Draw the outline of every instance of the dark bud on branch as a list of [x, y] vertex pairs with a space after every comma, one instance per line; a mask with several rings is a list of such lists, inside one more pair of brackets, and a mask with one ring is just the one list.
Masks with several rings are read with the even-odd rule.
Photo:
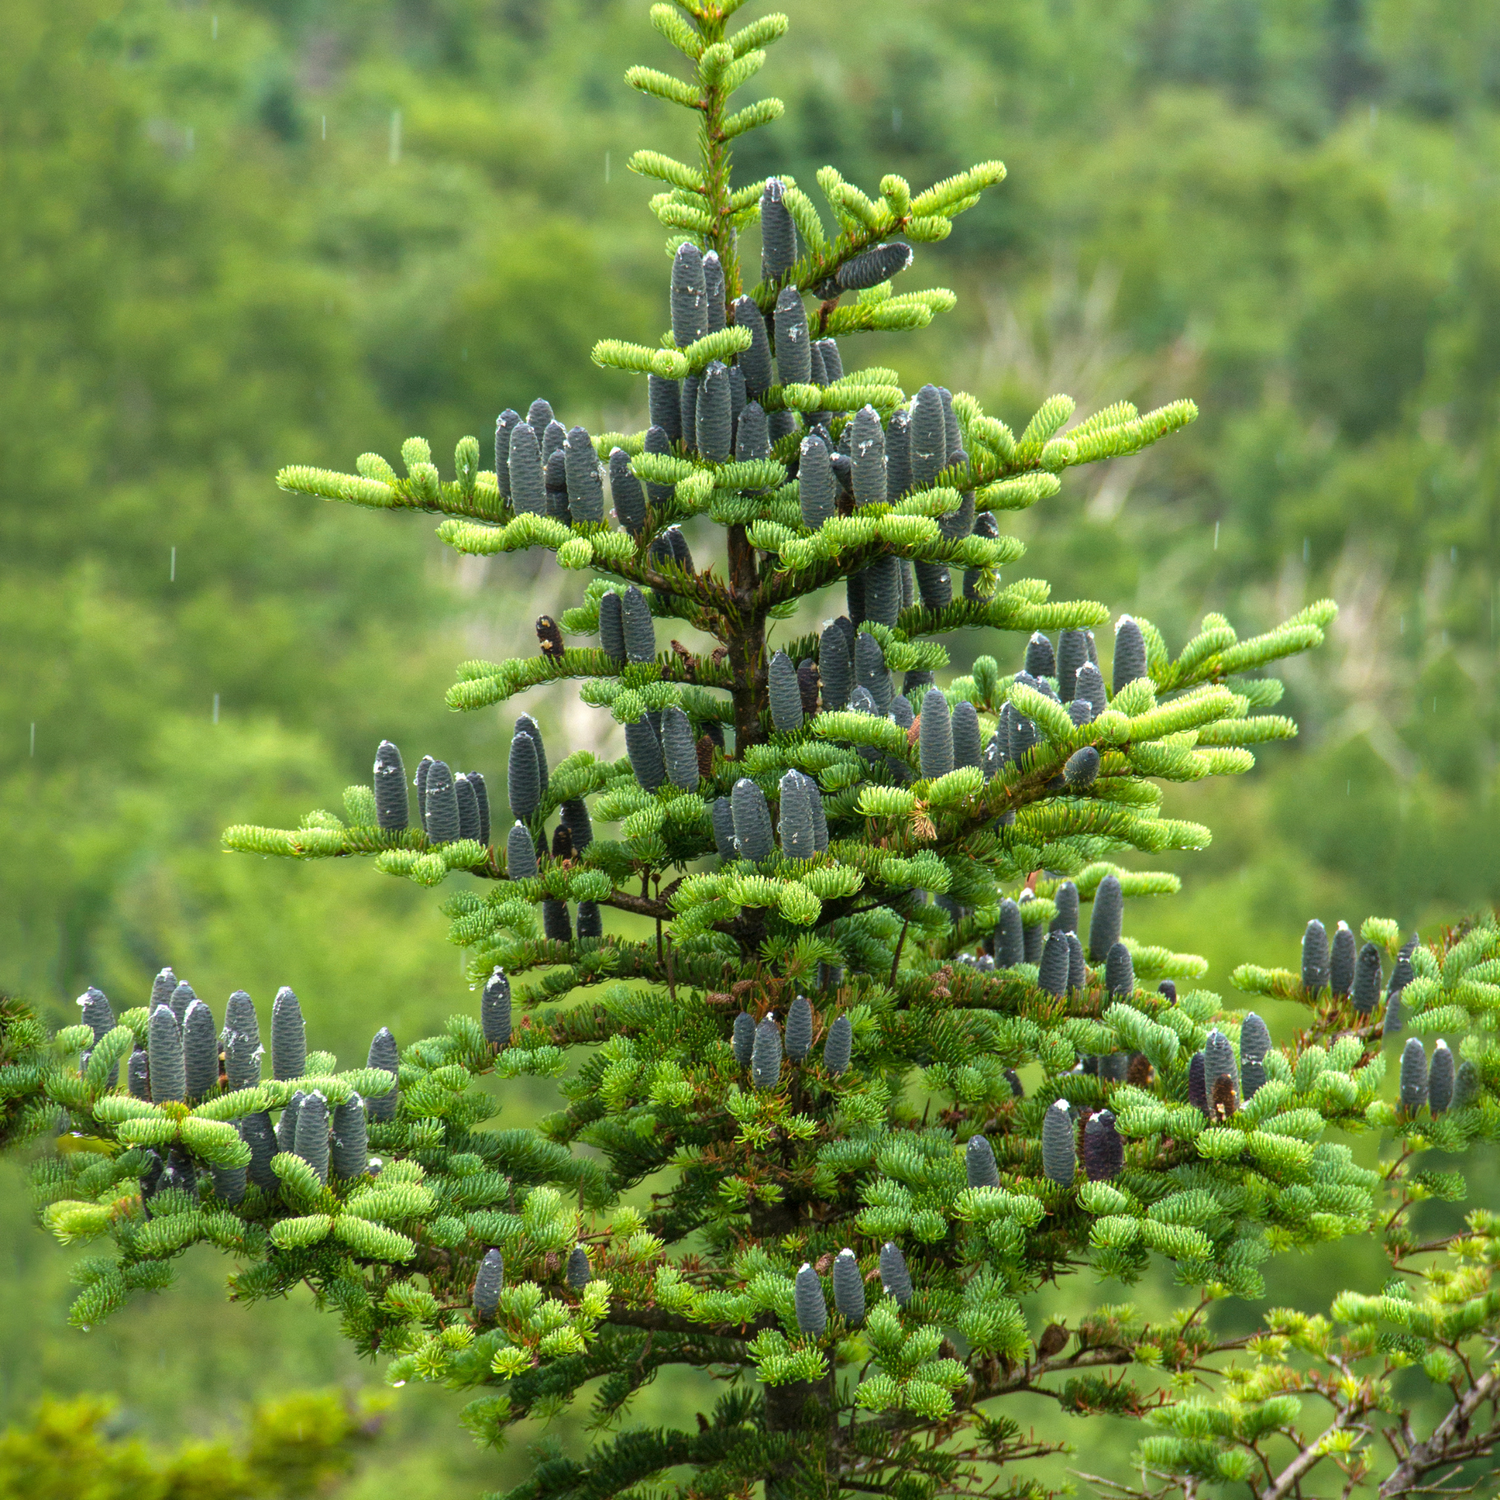
[[839, 1015], [830, 1026], [825, 1042], [823, 1056], [824, 1066], [830, 1074], [837, 1076], [848, 1070], [852, 1053], [852, 1023], [847, 1015]]
[[508, 977], [500, 966], [496, 966], [484, 987], [481, 1000], [481, 1024], [485, 1042], [498, 1050], [509, 1045], [512, 1026], [512, 990]]
[[512, 826], [506, 838], [507, 878], [514, 881], [535, 878], [539, 869], [534, 841], [530, 832], [524, 824], [517, 821]]
[[1356, 941], [1353, 933], [1345, 922], [1339, 921], [1332, 941], [1330, 961], [1330, 988], [1335, 997], [1345, 997], [1350, 994], [1354, 979], [1356, 964]]
[[1053, 646], [1049, 638], [1041, 632], [1036, 632], [1029, 638], [1024, 659], [1024, 668], [1033, 678], [1052, 677], [1056, 676], [1056, 664]]
[[[373, 1038], [367, 1055], [367, 1067], [379, 1068], [391, 1074], [394, 1079], [398, 1076], [399, 1052], [393, 1035], [388, 1028], [382, 1027]], [[395, 1086], [383, 1095], [372, 1095], [367, 1101], [367, 1107], [371, 1118], [383, 1120], [395, 1118], [399, 1096], [399, 1086]]]
[[1330, 957], [1328, 939], [1323, 923], [1315, 918], [1308, 922], [1302, 943], [1301, 979], [1304, 990], [1310, 995], [1316, 994], [1330, 985]]
[[501, 1251], [493, 1248], [487, 1251], [480, 1264], [471, 1293], [471, 1301], [475, 1314], [480, 1321], [491, 1321], [498, 1312], [500, 1296], [504, 1286], [504, 1266]]
[[879, 1251], [879, 1270], [883, 1290], [901, 1306], [905, 1306], [913, 1297], [913, 1286], [903, 1253], [894, 1242], [886, 1242]]
[[587, 1250], [581, 1245], [575, 1245], [569, 1256], [566, 1268], [566, 1282], [574, 1291], [581, 1291], [592, 1279], [592, 1269]]
[[1090, 1117], [1085, 1128], [1083, 1150], [1085, 1172], [1090, 1181], [1107, 1181], [1118, 1177], [1124, 1166], [1124, 1143], [1117, 1130], [1113, 1112], [1104, 1110]]
[[1434, 1117], [1447, 1111], [1453, 1103], [1455, 1088], [1455, 1066], [1453, 1056], [1445, 1041], [1440, 1038], [1436, 1042], [1428, 1076], [1428, 1104]]
[[1076, 1155], [1075, 1132], [1068, 1104], [1064, 1099], [1057, 1099], [1043, 1118], [1041, 1145], [1044, 1175], [1052, 1182], [1065, 1186], [1072, 1185], [1076, 1172]]
[[735, 1016], [732, 1032], [732, 1047], [736, 1060], [741, 1068], [750, 1067], [756, 1038], [756, 1026], [753, 1018], [748, 1012], [742, 1011]]
[[1123, 896], [1120, 882], [1114, 874], [1108, 874], [1100, 882], [1095, 892], [1092, 907], [1088, 947], [1088, 959], [1095, 964], [1103, 963], [1109, 951], [1120, 938], [1123, 924]]
[[779, 179], [771, 178], [765, 183], [760, 202], [760, 219], [762, 240], [761, 269], [762, 280], [769, 283], [779, 282], [797, 260], [797, 236], [795, 226], [784, 200], [785, 186]]
[[304, 1075], [306, 1064], [306, 1027], [297, 996], [289, 987], [282, 987], [278, 992], [273, 1003], [271, 1034], [272, 1077], [283, 1082], [299, 1078]]
[[1000, 1184], [998, 1169], [993, 1150], [984, 1134], [976, 1134], [970, 1138], [965, 1150], [965, 1161], [967, 1184], [969, 1188], [998, 1188]]
[[752, 1081], [756, 1087], [764, 1089], [774, 1088], [779, 1081], [782, 1061], [782, 1045], [780, 1031], [772, 1015], [767, 1015], [756, 1028], [752, 1052], [751, 1067]]
[[1427, 1060], [1422, 1042], [1418, 1037], [1412, 1037], [1406, 1041], [1401, 1057], [1399, 1081], [1401, 1111], [1409, 1115], [1415, 1115], [1428, 1101], [1429, 1080]]
[[1139, 624], [1127, 614], [1117, 621], [1115, 629], [1115, 648], [1113, 666], [1113, 691], [1116, 695], [1129, 683], [1149, 676], [1145, 640]]
[[834, 1261], [832, 1272], [835, 1308], [852, 1325], [857, 1326], [863, 1323], [866, 1313], [866, 1303], [863, 1279], [854, 1252], [846, 1247], [839, 1252]]
[[1354, 1008], [1359, 1015], [1367, 1016], [1371, 1013], [1378, 998], [1382, 977], [1382, 967], [1379, 948], [1372, 942], [1366, 942], [1360, 949], [1357, 957], [1351, 995]]
[[429, 769], [426, 786], [424, 817], [426, 836], [435, 845], [450, 842], [460, 837], [460, 823], [457, 796], [451, 771], [446, 763], [436, 759]]
[[611, 450], [609, 462], [610, 493], [616, 517], [622, 527], [637, 538], [645, 527], [646, 497], [640, 481], [630, 467], [630, 457], [622, 448], [616, 447]]
[[796, 1317], [799, 1329], [802, 1333], [820, 1337], [826, 1332], [828, 1318], [826, 1302], [820, 1279], [810, 1264], [804, 1263], [796, 1275], [794, 1299]]
[[1194, 1053], [1189, 1063], [1188, 1082], [1188, 1102], [1199, 1109], [1206, 1118], [1210, 1115], [1205, 1053], [1200, 1051]]
[[409, 810], [407, 784], [401, 756], [397, 745], [384, 739], [378, 747], [373, 768], [373, 788], [379, 828], [389, 830], [403, 830], [408, 826]]

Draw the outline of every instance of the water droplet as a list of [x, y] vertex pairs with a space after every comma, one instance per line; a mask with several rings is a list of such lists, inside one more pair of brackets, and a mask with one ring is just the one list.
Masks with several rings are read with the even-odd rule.
[[395, 1388], [402, 1388], [407, 1382], [404, 1380], [398, 1380], [392, 1383]]

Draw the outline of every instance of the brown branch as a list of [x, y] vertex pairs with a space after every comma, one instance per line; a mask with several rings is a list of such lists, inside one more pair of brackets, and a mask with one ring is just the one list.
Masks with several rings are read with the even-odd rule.
[[638, 896], [616, 889], [614, 889], [604, 903], [616, 909], [633, 913], [657, 920], [670, 920], [672, 913], [667, 901]]
[[629, 1308], [613, 1302], [603, 1321], [609, 1324], [646, 1330], [748, 1342], [762, 1330], [779, 1326], [779, 1320], [769, 1314], [764, 1314], [751, 1322], [739, 1325], [707, 1325], [658, 1308]]
[[1494, 1401], [1500, 1394], [1500, 1366], [1493, 1366], [1477, 1381], [1463, 1399], [1455, 1405], [1426, 1441], [1411, 1446], [1406, 1456], [1380, 1487], [1378, 1500], [1391, 1500], [1395, 1497], [1412, 1493], [1419, 1489], [1419, 1482], [1428, 1472], [1445, 1464], [1476, 1456], [1489, 1451], [1500, 1437], [1500, 1430], [1493, 1426], [1484, 1434], [1472, 1438], [1468, 1435], [1472, 1416], [1488, 1401]]
[[1339, 1413], [1332, 1424], [1311, 1443], [1303, 1446], [1295, 1457], [1276, 1477], [1272, 1485], [1261, 1493], [1261, 1500], [1282, 1500], [1295, 1491], [1299, 1492], [1300, 1482], [1327, 1454], [1321, 1450], [1322, 1443], [1330, 1437], [1349, 1428], [1353, 1423], [1352, 1411], [1346, 1410]]

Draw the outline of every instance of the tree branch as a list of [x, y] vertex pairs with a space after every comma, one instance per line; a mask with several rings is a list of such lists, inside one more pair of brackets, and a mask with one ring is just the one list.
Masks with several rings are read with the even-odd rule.
[[1500, 1430], [1494, 1427], [1480, 1437], [1468, 1438], [1469, 1426], [1474, 1413], [1488, 1401], [1494, 1401], [1500, 1394], [1500, 1366], [1492, 1366], [1451, 1410], [1426, 1441], [1413, 1445], [1405, 1457], [1380, 1487], [1378, 1500], [1388, 1500], [1411, 1493], [1419, 1487], [1419, 1481], [1434, 1468], [1487, 1452], [1500, 1437]]

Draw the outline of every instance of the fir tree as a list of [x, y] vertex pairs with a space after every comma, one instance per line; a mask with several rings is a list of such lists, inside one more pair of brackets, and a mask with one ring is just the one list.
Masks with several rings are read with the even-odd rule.
[[[1024, 554], [997, 519], [1057, 494], [1066, 468], [1138, 452], [1193, 420], [1186, 400], [1143, 415], [1121, 401], [1071, 426], [1073, 401], [1052, 396], [1017, 435], [970, 397], [857, 362], [855, 334], [924, 327], [954, 296], [894, 285], [1005, 172], [985, 162], [920, 191], [890, 174], [873, 197], [824, 167], [814, 197], [789, 177], [731, 185], [732, 142], [782, 113], [774, 97], [731, 107], [788, 23], [771, 14], [730, 33], [735, 7], [684, 2], [650, 12], [682, 66], [629, 69], [628, 83], [696, 116], [700, 160], [635, 153], [669, 237], [668, 328], [656, 349], [603, 339], [594, 359], [644, 381], [645, 431], [590, 435], [537, 395], [509, 391], [492, 450], [466, 436], [445, 480], [420, 437], [345, 474], [289, 467], [284, 488], [366, 506], [439, 514], [441, 540], [475, 556], [542, 546], [589, 580], [560, 622], [542, 616], [534, 658], [463, 664], [448, 703], [473, 712], [566, 677], [625, 729], [625, 758], [555, 752], [526, 713], [490, 777], [379, 745], [371, 780], [293, 830], [230, 828], [229, 849], [302, 858], [370, 856], [379, 871], [430, 886], [469, 874], [444, 906], [481, 998], [437, 1036], [404, 1044], [381, 1028], [362, 1068], [312, 1049], [298, 996], [283, 988], [269, 1014], [237, 991], [216, 1077], [203, 1059], [211, 1005], [179, 983], [119, 1016], [92, 990], [81, 1023], [48, 1040], [25, 1014], [6, 1015], [5, 1130], [18, 1139], [63, 1119], [69, 1145], [35, 1170], [44, 1219], [64, 1242], [106, 1237], [114, 1251], [82, 1263], [74, 1322], [92, 1326], [138, 1289], [164, 1287], [183, 1248], [207, 1240], [237, 1256], [233, 1294], [248, 1301], [309, 1283], [362, 1352], [389, 1356], [391, 1376], [477, 1389], [464, 1422], [485, 1443], [593, 1387], [596, 1416], [619, 1435], [541, 1462], [515, 1498], [680, 1495], [1042, 1494], [1024, 1464], [1063, 1445], [1018, 1426], [1005, 1398], [1041, 1391], [1071, 1410], [1153, 1415], [1139, 1454], [1147, 1493], [1230, 1479], [1280, 1500], [1323, 1464], [1396, 1495], [1440, 1481], [1496, 1440], [1497, 1223], [1478, 1213], [1464, 1236], [1417, 1244], [1406, 1209], [1463, 1185], [1411, 1160], [1500, 1133], [1500, 927], [1485, 919], [1424, 945], [1385, 920], [1307, 929], [1300, 970], [1237, 969], [1238, 988], [1306, 1007], [1304, 1026], [1282, 1034], [1196, 986], [1205, 964], [1130, 936], [1133, 902], [1177, 890], [1177, 879], [1116, 860], [1206, 845], [1207, 829], [1162, 815], [1162, 784], [1248, 771], [1254, 745], [1294, 735], [1271, 664], [1319, 644], [1335, 609], [1326, 601], [1244, 641], [1216, 614], [1176, 653], [1142, 616], [1117, 621], [1107, 679], [1098, 646], [1107, 611], [1004, 573]], [[1200, 1315], [1214, 1298], [1259, 1296], [1263, 1258], [1379, 1226], [1404, 1281], [1339, 1299], [1330, 1321], [1278, 1312], [1260, 1340], [1219, 1337]], [[1019, 1297], [1080, 1266], [1131, 1283], [1158, 1256], [1192, 1293], [1164, 1326], [1116, 1306], [1074, 1328], [1028, 1326]], [[671, 1365], [706, 1371], [725, 1386], [717, 1404], [669, 1430], [628, 1426], [631, 1397]], [[564, 1105], [534, 1129], [490, 1129], [483, 1075], [558, 1077]], [[1385, 1377], [1413, 1361], [1449, 1396], [1450, 1411], [1423, 1439]], [[944, 635], [982, 629], [997, 650], [947, 682]], [[1388, 1132], [1398, 1154], [1377, 1174], [1328, 1133]], [[777, 647], [770, 632], [837, 587], [836, 618]], [[1328, 1431], [1300, 1424], [1298, 1385], [1334, 1408]], [[759, 223], [759, 274], [742, 262], [740, 233]], [[698, 651], [669, 636], [684, 623], [715, 644]], [[1393, 1078], [1384, 1041], [1410, 1032]], [[1218, 1374], [1221, 1400], [1188, 1394]]]

